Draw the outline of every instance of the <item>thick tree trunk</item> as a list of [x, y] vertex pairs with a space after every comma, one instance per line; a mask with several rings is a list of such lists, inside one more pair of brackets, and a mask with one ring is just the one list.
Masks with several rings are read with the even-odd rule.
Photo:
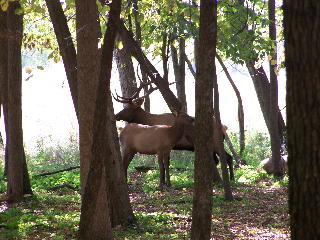
[[207, 153], [212, 153], [213, 139], [212, 131], [213, 131], [212, 119], [213, 113], [213, 83], [212, 78], [216, 78], [215, 57], [216, 50], [217, 18], [217, 7], [215, 1], [205, 0], [201, 0], [200, 16], [199, 55], [199, 63], [197, 71], [196, 89], [196, 105], [195, 130], [197, 133], [194, 140], [195, 146], [195, 176], [193, 205], [192, 216], [191, 240], [209, 240], [211, 233], [212, 205], [212, 193], [213, 187], [212, 183], [213, 161], [213, 155]]
[[67, 20], [64, 14], [61, 4], [59, 0], [46, 0], [46, 3], [53, 26], [59, 47], [60, 53], [61, 54], [65, 69], [72, 98], [75, 110], [77, 116], [78, 118], [78, 92], [77, 75], [77, 71], [76, 52], [69, 29], [67, 24]]
[[238, 102], [238, 116], [239, 126], [240, 150], [240, 154], [241, 156], [245, 148], [245, 140], [244, 121], [244, 112], [243, 108], [242, 99], [239, 91], [231, 77], [231, 76], [228, 71], [220, 56], [216, 55], [216, 56], [226, 75], [236, 95]]
[[182, 106], [182, 110], [187, 113], [187, 106], [185, 90], [185, 57], [186, 59], [185, 50], [185, 41], [182, 37], [179, 40], [179, 61], [177, 51], [172, 42], [171, 45], [171, 53], [175, 78], [177, 93], [178, 100], [181, 102]]
[[[87, 184], [88, 173], [93, 160], [92, 148], [93, 140], [93, 121], [99, 72], [100, 68], [99, 63], [98, 41], [99, 27], [97, 19], [97, 6], [94, 0], [85, 2], [79, 1], [76, 5], [77, 43], [77, 68], [78, 102], [79, 141], [80, 157], [80, 170], [81, 190], [83, 198], [83, 202], [82, 206], [85, 204], [85, 192], [89, 188], [95, 188], [96, 200], [93, 204], [94, 212], [90, 218], [91, 222], [86, 224], [90, 225], [86, 234], [82, 234], [83, 224], [83, 220], [80, 224], [80, 239], [112, 239], [112, 234], [109, 209], [108, 198], [106, 190], [105, 172], [102, 167], [99, 170], [101, 174], [97, 174], [95, 182], [96, 186], [92, 186], [92, 182]], [[85, 211], [82, 207], [81, 211]]]
[[[111, 216], [112, 220], [115, 219], [119, 219], [119, 216], [124, 216], [121, 213], [129, 208], [130, 210], [131, 208], [130, 204], [129, 206], [113, 207], [118, 205], [125, 201], [119, 201], [118, 199], [123, 197], [127, 197], [127, 202], [129, 202], [128, 192], [122, 196], [121, 197], [117, 195], [118, 191], [117, 193], [113, 193], [110, 203], [110, 208], [114, 209], [118, 208], [118, 212], [112, 212], [113, 216]], [[65, 64], [66, 72], [73, 73], [73, 75], [67, 74], [68, 81], [70, 86], [75, 86], [76, 92], [76, 96], [78, 96], [77, 90], [78, 86], [77, 79], [77, 75], [73, 71], [73, 64]], [[72, 43], [68, 43], [68, 47], [69, 48], [74, 48], [66, 51], [62, 55], [64, 63], [68, 62], [76, 64], [76, 56], [72, 53], [75, 53], [74, 45]], [[52, 20], [56, 29], [66, 29], [69, 33], [68, 27], [66, 21], [58, 21], [57, 23], [57, 18], [53, 16]], [[117, 178], [110, 179], [115, 182], [108, 185], [112, 186], [116, 186], [122, 189], [120, 192], [127, 188], [126, 184], [119, 183]], [[64, 39], [63, 31], [56, 31], [57, 39]], [[122, 222], [128, 222], [132, 217], [133, 213], [123, 219], [120, 218]], [[61, 6], [58, 0], [58, 5], [55, 4], [56, 7], [60, 7], [62, 11], [58, 11], [59, 13], [63, 13]], [[102, 199], [103, 201], [98, 204], [106, 204], [106, 201]], [[63, 16], [58, 16], [61, 18], [65, 18], [64, 14]], [[99, 35], [100, 29], [98, 28], [97, 32]], [[74, 91], [72, 87], [70, 87], [72, 93]], [[64, 24], [66, 26], [60, 26], [60, 24]], [[60, 48], [66, 48], [67, 46], [63, 45], [65, 46]], [[78, 108], [76, 105], [75, 107], [76, 111]], [[78, 97], [74, 103], [78, 101]], [[98, 60], [98, 66], [100, 65]], [[74, 68], [77, 69], [77, 66]], [[117, 170], [111, 169], [115, 171]], [[51, 1], [57, 1], [53, 0]], [[73, 96], [74, 99], [74, 93]], [[94, 108], [94, 106], [91, 107]], [[100, 61], [100, 56], [99, 59]], [[81, 180], [84, 181], [86, 180]]]
[[[22, 122], [22, 104], [21, 100], [22, 90], [21, 56], [21, 50], [23, 26], [23, 15], [19, 15], [15, 13], [16, 9], [20, 8], [19, 2], [11, 2], [9, 8], [7, 17], [8, 31], [8, 74], [8, 99], [8, 155], [8, 184], [7, 193], [9, 202], [18, 202], [22, 200], [24, 192], [24, 168], [26, 171], [26, 165], [24, 156]], [[30, 188], [29, 182], [25, 189]], [[29, 180], [27, 175], [25, 180]]]
[[114, 112], [112, 100], [110, 90], [108, 90], [107, 101], [107, 114], [105, 123], [108, 127], [107, 130], [108, 146], [110, 149], [109, 160], [105, 167], [107, 176], [107, 182], [109, 183], [108, 190], [108, 194], [111, 203], [109, 207], [111, 212], [111, 222], [113, 227], [120, 225], [129, 225], [135, 222], [135, 218], [133, 212], [130, 202], [128, 188], [122, 164], [122, 160], [119, 143], [118, 134], [116, 126], [116, 122], [114, 116]]
[[270, 67], [270, 107], [269, 111], [270, 111], [269, 115], [270, 119], [270, 134], [272, 155], [272, 159], [274, 167], [274, 176], [279, 177], [283, 176], [285, 169], [280, 169], [280, 158], [281, 160], [280, 151], [281, 145], [279, 133], [278, 128], [278, 116], [277, 112], [278, 108], [278, 91], [277, 68], [277, 52], [276, 33], [275, 4], [275, 0], [269, 0], [268, 2], [269, 22], [270, 20], [269, 27], [269, 34], [270, 38], [274, 43], [272, 54], [272, 58], [269, 65]]
[[[95, 141], [93, 142], [92, 149], [93, 158], [91, 163], [82, 205], [80, 223], [80, 236], [84, 236], [83, 239], [92, 239], [90, 232], [93, 227], [92, 222], [93, 215], [96, 211], [95, 204], [97, 201], [97, 197], [96, 192], [101, 184], [101, 177], [103, 174], [103, 169], [105, 169], [106, 175], [106, 182], [111, 184], [111, 186], [107, 185], [106, 189], [110, 197], [117, 197], [122, 188], [113, 189], [111, 179], [115, 179], [118, 181], [120, 177], [123, 184], [124, 182], [124, 175], [120, 165], [115, 158], [116, 153], [112, 150], [111, 142], [110, 140], [114, 141], [112, 134], [115, 134], [115, 130], [114, 125], [110, 127], [111, 114], [112, 108], [108, 110], [108, 105], [111, 105], [110, 88], [110, 82], [112, 63], [112, 55], [114, 46], [114, 42], [117, 30], [117, 23], [120, 19], [121, 1], [112, 1], [107, 28], [102, 51], [101, 64], [96, 104], [95, 107], [93, 134]], [[111, 210], [124, 211], [124, 209], [117, 209], [124, 207], [123, 198], [118, 198], [119, 205]], [[109, 236], [105, 236], [100, 239], [111, 239], [110, 233]], [[113, 186], [119, 187], [119, 182]], [[129, 207], [130, 205], [127, 197], [126, 200]], [[116, 165], [117, 163], [119, 167], [117, 172]], [[115, 196], [111, 196], [111, 193], [116, 195]], [[120, 154], [118, 153], [118, 159]], [[116, 176], [118, 174], [118, 179]]]
[[319, 123], [320, 109], [320, 97], [319, 93], [320, 85], [320, 71], [319, 64], [320, 44], [319, 40], [320, 24], [319, 26], [320, 16], [319, 1], [315, 0], [304, 1], [300, 0], [284, 0], [284, 26], [285, 48], [287, 79], [287, 117], [288, 151], [289, 183], [289, 206], [291, 235], [291, 239], [296, 240], [306, 239], [311, 240], [320, 239], [320, 194], [319, 190], [320, 176], [320, 144], [319, 137], [320, 127]]

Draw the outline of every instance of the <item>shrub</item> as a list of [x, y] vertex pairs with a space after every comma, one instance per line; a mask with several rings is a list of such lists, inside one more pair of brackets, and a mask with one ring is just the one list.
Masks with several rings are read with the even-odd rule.
[[37, 140], [37, 145], [33, 150], [26, 154], [28, 167], [31, 172], [41, 172], [61, 169], [74, 166], [78, 166], [80, 163], [79, 157], [78, 138], [75, 134], [70, 133], [69, 139], [61, 142], [54, 141], [51, 136], [42, 137]]
[[[271, 149], [270, 140], [267, 134], [265, 133], [256, 132], [250, 133], [247, 132], [246, 135], [245, 149], [241, 157], [242, 159], [246, 160], [247, 163], [252, 166], [257, 167], [259, 166], [260, 161], [268, 157], [270, 157], [271, 153]], [[238, 151], [239, 154], [239, 134], [237, 133], [231, 133], [230, 136], [231, 141], [237, 153]]]

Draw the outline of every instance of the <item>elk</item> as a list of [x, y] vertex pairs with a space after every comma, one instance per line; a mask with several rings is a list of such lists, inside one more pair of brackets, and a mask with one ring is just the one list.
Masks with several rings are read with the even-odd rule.
[[[125, 121], [129, 123], [135, 123], [147, 125], [173, 125], [174, 121], [174, 116], [170, 113], [156, 114], [152, 114], [143, 110], [141, 107], [145, 97], [158, 88], [151, 87], [149, 90], [144, 96], [138, 97], [143, 86], [142, 83], [132, 97], [128, 97], [113, 96], [116, 101], [126, 104], [125, 105], [124, 109], [117, 113], [115, 117], [117, 121], [121, 120]], [[189, 126], [185, 126], [183, 135], [173, 148], [173, 150], [183, 150], [194, 151], [193, 137], [194, 127], [190, 125]], [[213, 133], [213, 154], [216, 165], [219, 161], [216, 154], [220, 153], [217, 136]], [[226, 154], [226, 159], [229, 169], [230, 176], [230, 180], [234, 180], [233, 163], [232, 156], [223, 149]], [[224, 136], [226, 133], [227, 127], [222, 124], [221, 129]], [[213, 116], [213, 129], [215, 129], [216, 121]]]
[[[260, 166], [269, 174], [274, 174], [274, 166], [272, 158], [270, 157], [271, 158], [267, 158], [261, 161]], [[287, 159], [287, 155], [284, 155], [280, 157], [280, 171], [284, 173], [288, 172]]]
[[169, 187], [171, 186], [169, 170], [169, 158], [170, 152], [183, 135], [185, 126], [193, 123], [194, 119], [186, 114], [184, 113], [178, 113], [174, 116], [174, 122], [172, 126], [164, 125], [155, 125], [151, 126], [133, 123], [129, 124], [120, 130], [120, 142], [121, 146], [124, 171], [127, 173], [127, 169], [135, 154], [137, 153], [153, 155], [157, 153], [160, 172], [160, 180], [159, 187], [161, 191], [164, 184]]

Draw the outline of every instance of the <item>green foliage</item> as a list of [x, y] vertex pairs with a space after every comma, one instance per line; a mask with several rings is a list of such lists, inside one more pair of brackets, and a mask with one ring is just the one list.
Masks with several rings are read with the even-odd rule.
[[[245, 149], [242, 156], [242, 159], [246, 160], [247, 163], [252, 166], [256, 168], [257, 168], [262, 160], [268, 157], [270, 157], [271, 153], [271, 149], [270, 140], [267, 134], [265, 133], [254, 132], [254, 133], [247, 132], [246, 134], [246, 138]], [[232, 143], [237, 153], [238, 151], [239, 153], [239, 134], [237, 133], [231, 133], [229, 136]]]
[[32, 153], [27, 153], [27, 161], [29, 169], [33, 172], [37, 172], [39, 173], [47, 171], [52, 171], [80, 165], [79, 159], [78, 138], [76, 135], [70, 134], [69, 139], [65, 142], [54, 142], [50, 136], [38, 138], [36, 147]]
[[246, 61], [253, 59], [263, 59], [271, 53], [273, 44], [268, 35], [268, 26], [269, 22], [267, 5], [262, 1], [253, 1], [249, 0], [244, 2], [245, 6], [238, 3], [234, 3], [231, 1], [219, 1], [218, 22], [219, 31], [218, 34], [217, 44], [220, 54], [231, 60], [235, 63], [244, 65]]
[[257, 171], [257, 169], [255, 167], [248, 165], [244, 166], [242, 166], [237, 170], [235, 174], [235, 178], [238, 183], [257, 183], [262, 179], [269, 178], [271, 179], [268, 174], [264, 171]]
[[80, 180], [79, 176], [80, 172], [79, 170], [71, 170], [73, 171], [69, 171], [57, 174], [54, 174], [46, 176], [33, 176], [32, 178], [31, 185], [32, 183], [32, 188], [36, 190], [49, 190], [54, 187], [67, 184], [77, 189], [80, 189]]
[[58, 197], [47, 193], [43, 194], [37, 191], [35, 196], [29, 198], [23, 203], [14, 208], [10, 208], [0, 215], [0, 222], [3, 227], [0, 231], [0, 239], [27, 239], [27, 237], [31, 235], [41, 237], [41, 239], [76, 239], [76, 232], [78, 227], [79, 217], [79, 209], [80, 197], [76, 195], [72, 198]]

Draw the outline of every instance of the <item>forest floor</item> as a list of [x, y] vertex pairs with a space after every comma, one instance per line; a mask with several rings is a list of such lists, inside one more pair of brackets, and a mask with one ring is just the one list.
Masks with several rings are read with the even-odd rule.
[[[289, 239], [289, 221], [286, 184], [275, 184], [274, 180], [256, 171], [254, 181], [243, 181], [244, 175], [236, 171], [236, 182], [232, 184], [233, 193], [236, 200], [231, 202], [224, 201], [223, 188], [215, 186], [213, 194], [212, 239], [222, 240], [235, 239], [275, 239], [280, 240]], [[129, 189], [131, 201], [137, 221], [135, 225], [128, 227], [119, 227], [114, 230], [115, 240], [143, 240], [154, 239], [158, 240], [171, 239], [189, 239], [192, 220], [192, 202], [193, 170], [190, 169], [186, 171], [171, 170], [172, 187], [162, 192], [157, 190], [158, 178], [158, 171], [154, 170], [142, 173], [133, 170], [130, 172]], [[55, 190], [48, 190], [56, 183], [79, 187], [75, 184], [79, 171], [72, 171], [39, 178], [32, 177], [32, 181], [36, 194], [28, 199], [23, 203], [8, 209], [5, 202], [0, 202], [0, 240], [21, 239], [50, 239], [54, 240], [65, 239], [76, 239], [78, 225], [80, 213], [80, 197], [78, 192], [68, 188], [59, 188]]]
[[[214, 188], [212, 228], [212, 239], [222, 240], [233, 239], [275, 239], [279, 240], [290, 239], [289, 234], [289, 220], [287, 198], [287, 187], [283, 186], [274, 186], [271, 179], [266, 178], [250, 184], [234, 184], [232, 188], [235, 199], [233, 202], [224, 201], [223, 193], [223, 189], [219, 188]], [[150, 231], [149, 234], [154, 235], [154, 238], [138, 238], [141, 239], [187, 239], [190, 232], [192, 220], [191, 216], [192, 196], [193, 192], [192, 188], [181, 186], [173, 187], [166, 191], [153, 193], [146, 193], [143, 187], [145, 180], [141, 173], [132, 173], [131, 178], [130, 191], [131, 201], [135, 212], [138, 212], [150, 217], [151, 221], [146, 221], [146, 223], [151, 223], [153, 226], [138, 225], [139, 231]], [[156, 222], [159, 218], [152, 215], [163, 215], [162, 219], [162, 223]]]

